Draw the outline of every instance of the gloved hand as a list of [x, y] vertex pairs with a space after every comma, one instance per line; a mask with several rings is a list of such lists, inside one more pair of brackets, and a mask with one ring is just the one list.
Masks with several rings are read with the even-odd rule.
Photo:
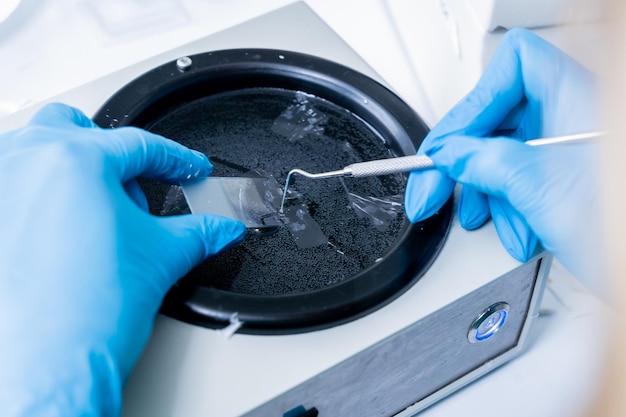
[[552, 252], [574, 274], [585, 281], [596, 273], [582, 250], [598, 244], [597, 177], [595, 173], [597, 144], [561, 144], [536, 147], [525, 145], [524, 140], [597, 130], [597, 95], [594, 77], [580, 65], [543, 39], [522, 28], [507, 32], [476, 87], [445, 116], [429, 134], [418, 151], [431, 157], [439, 170], [410, 173], [405, 196], [405, 208], [409, 219], [414, 222], [427, 218], [439, 209], [452, 193], [456, 181], [463, 184], [458, 203], [458, 215], [461, 225], [468, 230], [478, 228], [491, 217], [504, 246], [514, 258], [524, 262], [533, 255], [538, 238], [546, 249]]
[[164, 138], [136, 128], [100, 129], [78, 110], [57, 104], [43, 107], [24, 128], [0, 135], [0, 353], [0, 408], [3, 416], [115, 416], [119, 414], [122, 387], [148, 339], [156, 313], [167, 290], [201, 260], [241, 240], [246, 230], [242, 223], [219, 217], [199, 214], [157, 218], [145, 211], [146, 200], [134, 179], [139, 176], [171, 181], [210, 174], [213, 168], [205, 156]]

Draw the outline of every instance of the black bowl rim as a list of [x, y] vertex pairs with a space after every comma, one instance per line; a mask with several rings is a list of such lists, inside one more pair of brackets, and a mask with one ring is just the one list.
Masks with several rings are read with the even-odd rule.
[[[211, 94], [238, 89], [268, 87], [302, 91], [332, 102], [354, 114], [385, 138], [396, 155], [413, 155], [428, 132], [426, 124], [399, 96], [372, 78], [341, 64], [315, 56], [284, 50], [251, 48], [221, 50], [190, 55], [191, 65], [182, 69], [173, 60], [144, 73], [121, 88], [94, 115], [93, 121], [101, 127], [146, 126], [160, 115]], [[321, 289], [304, 293], [275, 295], [258, 295], [240, 294], [217, 289], [185, 284], [184, 277], [167, 294], [161, 307], [162, 314], [193, 324], [216, 329], [224, 328], [235, 315], [244, 324], [237, 332], [251, 334], [290, 334], [323, 329], [360, 318], [390, 303], [410, 288], [424, 275], [440, 251], [447, 235], [452, 215], [452, 198], [436, 214], [420, 224], [407, 224], [401, 236], [379, 261], [343, 282]]]

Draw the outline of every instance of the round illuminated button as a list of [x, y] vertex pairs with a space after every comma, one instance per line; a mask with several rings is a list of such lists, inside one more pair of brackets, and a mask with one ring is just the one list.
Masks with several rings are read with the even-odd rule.
[[497, 331], [501, 329], [506, 322], [509, 310], [509, 304], [502, 302], [492, 305], [483, 311], [474, 321], [470, 327], [468, 334], [468, 340], [472, 343], [476, 343], [487, 339], [494, 335]]

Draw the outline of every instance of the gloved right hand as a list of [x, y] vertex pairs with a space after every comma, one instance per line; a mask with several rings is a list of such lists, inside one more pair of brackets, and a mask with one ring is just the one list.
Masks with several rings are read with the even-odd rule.
[[599, 274], [598, 263], [592, 261], [599, 258], [599, 253], [591, 253], [600, 247], [598, 199], [599, 185], [597, 178], [597, 144], [562, 144], [534, 147], [523, 144], [524, 140], [597, 130], [598, 125], [596, 114], [597, 92], [595, 79], [586, 69], [546, 41], [526, 30], [516, 28], [506, 34], [477, 86], [439, 122], [426, 138], [419, 151], [432, 158], [438, 170], [410, 173], [405, 199], [405, 208], [409, 219], [414, 222], [429, 217], [450, 197], [456, 181], [463, 185], [459, 200], [458, 214], [462, 227], [474, 230], [491, 217], [503, 244], [511, 255], [522, 262], [533, 255], [538, 238], [546, 249], [550, 251], [574, 274], [591, 286]]

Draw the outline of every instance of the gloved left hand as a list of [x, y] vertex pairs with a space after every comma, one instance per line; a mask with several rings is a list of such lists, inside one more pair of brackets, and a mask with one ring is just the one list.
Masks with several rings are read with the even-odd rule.
[[174, 283], [203, 259], [241, 240], [246, 232], [242, 223], [215, 216], [199, 214], [157, 218], [147, 213], [145, 198], [134, 179], [139, 176], [174, 182], [192, 175], [207, 176], [213, 168], [205, 156], [164, 138], [136, 128], [100, 129], [78, 110], [59, 104], [43, 107], [24, 128], [0, 135], [0, 346], [0, 408], [3, 416], [114, 416], [119, 414], [122, 386], [148, 339], [154, 318], [165, 294]]

